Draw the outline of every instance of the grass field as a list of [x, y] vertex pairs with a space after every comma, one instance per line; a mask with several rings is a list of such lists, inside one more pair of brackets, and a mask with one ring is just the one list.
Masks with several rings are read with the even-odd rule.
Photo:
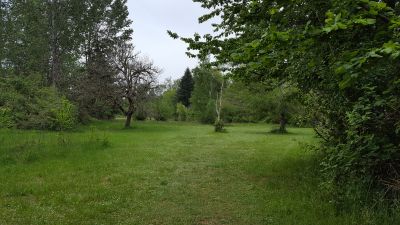
[[[10, 225], [31, 224], [82, 224], [93, 225], [97, 224], [184, 225], [215, 225], [219, 224], [246, 225], [282, 224], [286, 225], [343, 224], [376, 224], [379, 219], [364, 212], [356, 212], [337, 216], [333, 207], [321, 195], [318, 188], [319, 181], [314, 170], [313, 154], [302, 149], [302, 143], [309, 143], [316, 140], [311, 129], [290, 129], [291, 135], [274, 135], [266, 133], [270, 128], [266, 125], [235, 125], [228, 127], [228, 133], [214, 133], [211, 126], [183, 123], [140, 122], [132, 129], [121, 129], [123, 121], [112, 122], [100, 122], [70, 133], [0, 130], [0, 224]], [[388, 219], [379, 221], [380, 224], [395, 224]]]

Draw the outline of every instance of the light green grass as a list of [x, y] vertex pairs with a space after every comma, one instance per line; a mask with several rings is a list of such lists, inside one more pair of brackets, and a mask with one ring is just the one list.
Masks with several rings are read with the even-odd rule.
[[[311, 129], [290, 129], [291, 135], [277, 135], [267, 134], [269, 127], [265, 125], [235, 125], [228, 127], [228, 133], [214, 133], [211, 126], [183, 123], [165, 123], [147, 122], [136, 123], [133, 129], [121, 129], [123, 121], [100, 122], [90, 127], [83, 127], [78, 132], [64, 133], [1, 130], [0, 135], [0, 225], [33, 224], [83, 224], [92, 225], [96, 224], [185, 225], [215, 225], [219, 224], [244, 225], [258, 225], [277, 224], [287, 225], [342, 224], [376, 224], [379, 219], [367, 213], [357, 212], [336, 216], [333, 207], [320, 196], [319, 192], [312, 153], [303, 150], [300, 143], [309, 143], [316, 140]], [[381, 224], [394, 224], [387, 217]]]

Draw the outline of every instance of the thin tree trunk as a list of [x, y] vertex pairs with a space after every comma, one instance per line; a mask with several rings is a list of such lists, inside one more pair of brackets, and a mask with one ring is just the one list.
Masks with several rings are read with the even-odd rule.
[[222, 82], [221, 89], [220, 88], [220, 93], [217, 93], [216, 105], [217, 121], [220, 121], [221, 120], [221, 116], [222, 104], [223, 96], [224, 82]]
[[131, 123], [133, 112], [128, 112], [126, 115], [125, 129], [126, 128], [130, 128], [131, 127]]
[[216, 106], [217, 120], [216, 120], [214, 125], [215, 127], [215, 131], [218, 132], [223, 132], [224, 130], [224, 125], [222, 120], [221, 122], [221, 118], [222, 102], [223, 94], [224, 84], [224, 80], [221, 86], [221, 89], [219, 95], [217, 92]]

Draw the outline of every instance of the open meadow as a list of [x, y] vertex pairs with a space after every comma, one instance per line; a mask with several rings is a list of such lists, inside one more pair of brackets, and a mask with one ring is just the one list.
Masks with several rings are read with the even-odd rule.
[[[289, 135], [275, 135], [266, 133], [271, 128], [264, 124], [233, 125], [228, 127], [228, 133], [214, 133], [211, 126], [188, 123], [166, 122], [139, 122], [131, 129], [121, 129], [121, 121], [116, 120], [111, 122], [98, 122], [91, 126], [81, 127], [78, 131], [65, 133], [51, 132], [4, 130], [0, 131], [0, 225], [35, 224], [155, 224], [185, 225], [194, 224], [228, 224], [233, 225], [284, 224], [288, 225], [335, 224], [376, 224], [378, 218], [363, 213], [340, 215], [336, 215], [333, 207], [319, 192], [313, 153], [302, 148], [305, 144], [315, 142], [315, 136], [311, 129], [292, 128]], [[394, 224], [388, 221], [381, 220], [381, 224]]]
[[0, 0], [0, 225], [305, 225], [400, 225], [400, 0], [298, 0], [294, 1], [240, 0], [153, 0], [149, 1], [117, 0]]

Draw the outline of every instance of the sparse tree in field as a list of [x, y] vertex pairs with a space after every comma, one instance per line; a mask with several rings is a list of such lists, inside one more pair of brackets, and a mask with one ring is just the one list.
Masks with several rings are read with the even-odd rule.
[[141, 58], [134, 50], [134, 46], [130, 44], [124, 43], [118, 46], [112, 56], [110, 57], [116, 71], [116, 83], [118, 87], [116, 94], [117, 99], [120, 99], [119, 109], [123, 112], [126, 117], [125, 128], [130, 128], [132, 117], [138, 107], [138, 103], [143, 102], [143, 100], [156, 85], [157, 79], [156, 75], [158, 75], [160, 71], [149, 59]]
[[184, 74], [184, 75], [180, 81], [179, 86], [177, 92], [177, 99], [178, 103], [182, 103], [185, 107], [189, 107], [190, 105], [190, 100], [194, 87], [194, 81], [191, 72], [189, 68], [187, 68]]
[[221, 118], [222, 109], [223, 101], [224, 81], [223, 83], [222, 81], [221, 86], [219, 93], [217, 93], [217, 96], [215, 104], [216, 108], [216, 112], [217, 116], [214, 126], [215, 126], [215, 130], [216, 132], [220, 132], [224, 131], [224, 123], [222, 119]]

